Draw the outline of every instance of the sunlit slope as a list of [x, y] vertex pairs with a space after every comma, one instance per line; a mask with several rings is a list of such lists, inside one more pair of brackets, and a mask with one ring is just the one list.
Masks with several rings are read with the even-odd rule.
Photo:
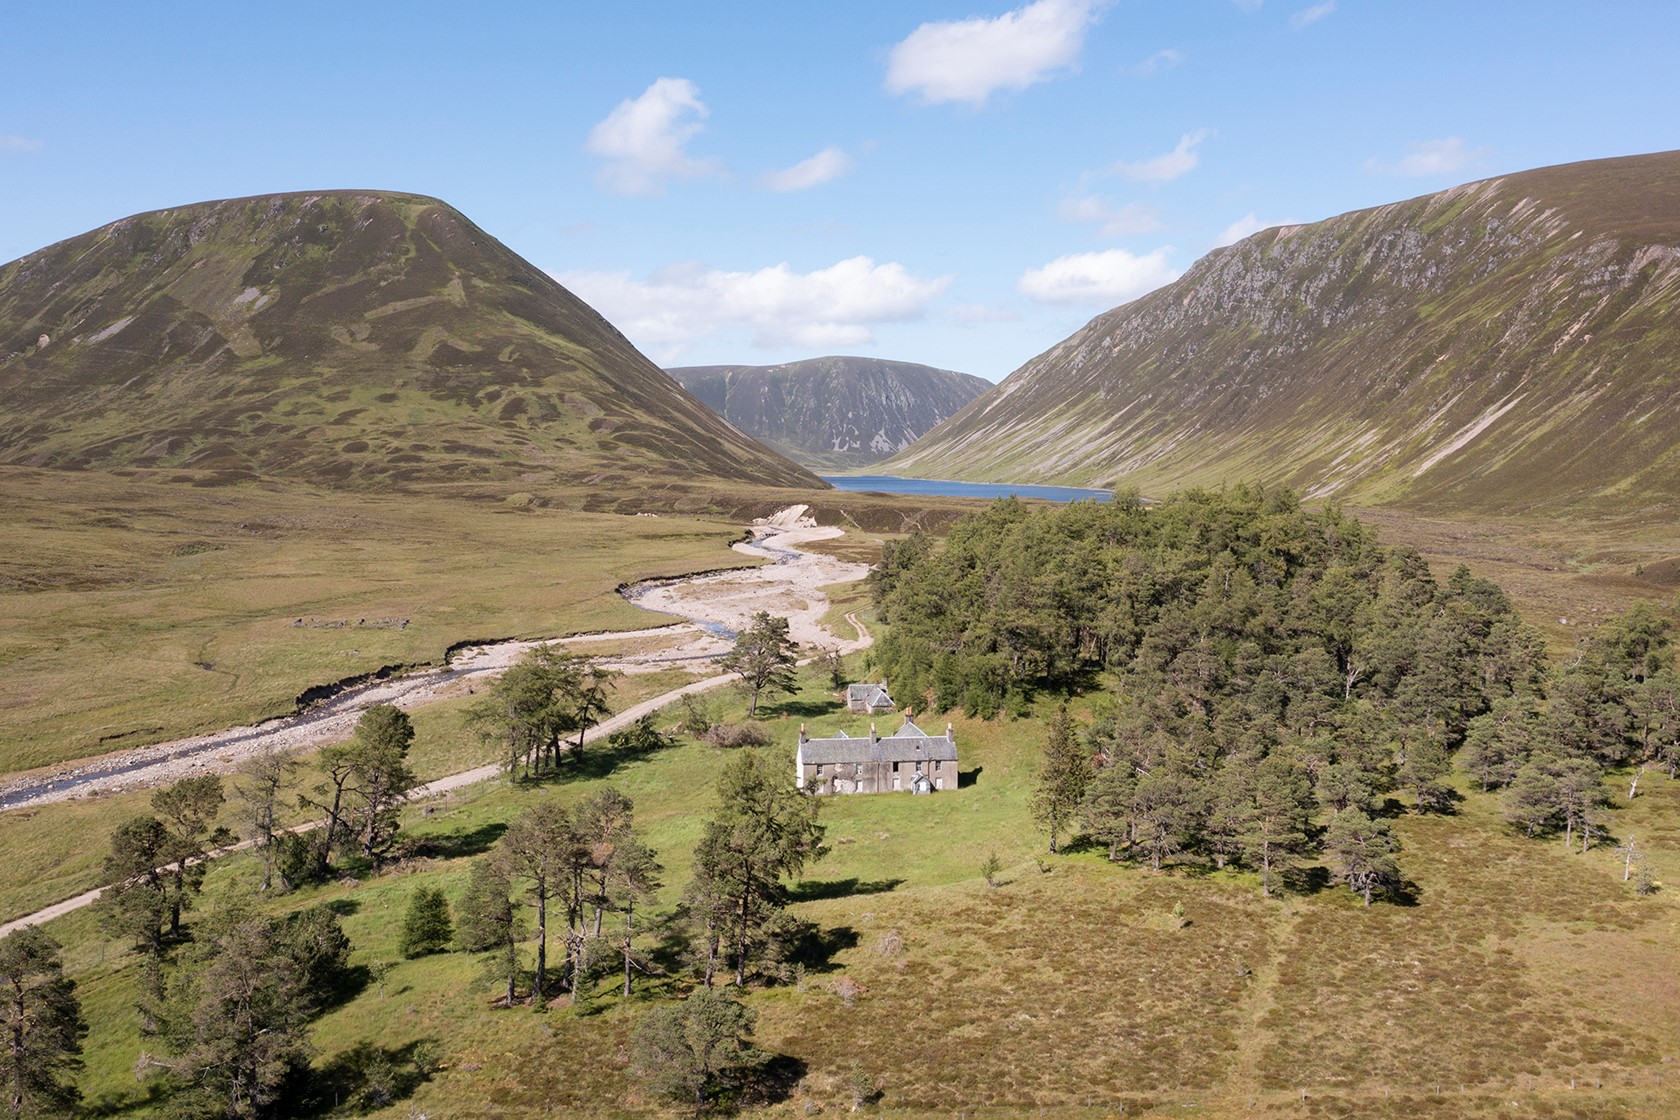
[[209, 202], [130, 217], [0, 266], [0, 462], [69, 468], [178, 467], [225, 480], [264, 475], [351, 486], [529, 476], [556, 481], [698, 475], [771, 485], [819, 486], [812, 476], [730, 428], [674, 383], [583, 302], [445, 204], [431, 198], [369, 191], [338, 191]]
[[1313, 495], [1446, 511], [1634, 513], [1671, 506], [1680, 495], [1676, 378], [1680, 370], [1680, 152], [1551, 167], [1469, 184], [1440, 193], [1307, 225], [1272, 229], [1205, 256], [1177, 282], [1096, 318], [1078, 333], [1029, 363], [881, 469], [924, 477], [1137, 486], [1147, 492], [1241, 480], [1281, 481]]
[[844, 470], [864, 468], [901, 451], [992, 386], [972, 375], [912, 363], [851, 356], [830, 356], [770, 366], [705, 366], [672, 368], [668, 372], [693, 394], [736, 427], [807, 467]]

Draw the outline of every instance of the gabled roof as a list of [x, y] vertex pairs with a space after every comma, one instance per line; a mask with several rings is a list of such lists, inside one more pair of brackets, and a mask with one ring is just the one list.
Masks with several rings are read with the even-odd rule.
[[827, 738], [805, 739], [799, 746], [801, 762], [808, 765], [843, 763], [917, 761], [959, 761], [954, 739], [947, 736], [929, 736], [907, 718], [893, 735], [875, 739], [847, 736], [843, 731]]
[[878, 683], [854, 683], [848, 686], [848, 702], [860, 701], [871, 706], [886, 705], [891, 707], [894, 703], [889, 693], [885, 682]]

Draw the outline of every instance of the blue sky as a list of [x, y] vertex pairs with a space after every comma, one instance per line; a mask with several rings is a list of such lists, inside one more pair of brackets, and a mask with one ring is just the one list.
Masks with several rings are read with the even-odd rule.
[[920, 361], [998, 379], [1099, 313], [1175, 276], [1211, 247], [1272, 223], [1313, 220], [1531, 166], [1680, 148], [1680, 5], [1624, 2], [1211, 0], [790, 2], [494, 3], [157, 3], [12, 0], [0, 14], [7, 55], [0, 91], [0, 261], [132, 213], [212, 198], [327, 188], [383, 188], [437, 195], [585, 298], [660, 364], [770, 363], [835, 352]]

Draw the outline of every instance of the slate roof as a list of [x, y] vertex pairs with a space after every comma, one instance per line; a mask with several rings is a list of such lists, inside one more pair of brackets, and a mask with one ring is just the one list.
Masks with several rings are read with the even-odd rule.
[[914, 761], [959, 761], [955, 742], [945, 736], [929, 736], [907, 718], [901, 727], [892, 735], [873, 740], [863, 737], [851, 737], [842, 732], [831, 737], [806, 739], [800, 745], [800, 759], [806, 765], [846, 763]]
[[848, 704], [861, 703], [870, 707], [893, 707], [894, 703], [884, 682], [878, 684], [874, 683], [853, 683], [848, 688]]

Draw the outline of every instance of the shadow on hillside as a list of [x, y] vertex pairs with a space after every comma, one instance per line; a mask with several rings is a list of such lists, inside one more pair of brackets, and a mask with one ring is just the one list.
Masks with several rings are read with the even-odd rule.
[[489, 822], [469, 830], [421, 836], [414, 839], [411, 853], [418, 857], [442, 859], [455, 859], [479, 855], [490, 850], [506, 831], [508, 825], [504, 822]]
[[322, 908], [341, 918], [355, 915], [363, 908], [360, 900], [349, 898], [337, 898], [317, 904]]
[[1409, 908], [1419, 906], [1422, 894], [1422, 887], [1414, 881], [1405, 878], [1398, 886], [1389, 889], [1381, 897], [1386, 901], [1394, 905]]
[[1330, 870], [1322, 866], [1289, 867], [1278, 874], [1280, 893], [1301, 896], [1314, 895], [1328, 888], [1331, 884]]
[[364, 964], [350, 966], [322, 978], [322, 985], [316, 994], [321, 1014], [346, 1005], [363, 993], [375, 979], [373, 969]]
[[860, 941], [859, 933], [851, 926], [839, 926], [825, 929], [811, 922], [796, 920], [785, 933], [782, 940], [784, 959], [790, 964], [803, 966], [807, 972], [830, 972], [839, 967], [833, 959], [838, 952], [856, 947]]
[[119, 1096], [107, 1093], [91, 1101], [84, 1101], [79, 1115], [91, 1117], [115, 1117], [138, 1113], [153, 1113], [168, 1097], [167, 1087], [161, 1079], [153, 1079], [146, 1082], [141, 1093], [134, 1096]]
[[795, 699], [772, 705], [765, 705], [760, 707], [757, 718], [762, 721], [784, 716], [811, 719], [840, 715], [844, 710], [844, 705], [837, 701], [816, 701], [800, 699]]
[[1407, 811], [1407, 806], [1397, 798], [1391, 797], [1386, 797], [1380, 806], [1374, 809], [1371, 815], [1376, 818], [1395, 819], [1405, 815]]
[[773, 1054], [743, 1075], [719, 1103], [724, 1110], [735, 1104], [744, 1107], [761, 1107], [786, 1102], [809, 1071], [805, 1060], [789, 1055]]
[[965, 771], [959, 770], [958, 779], [958, 789], [973, 787], [977, 783], [983, 771], [983, 766], [978, 766], [973, 769]]
[[854, 878], [827, 880], [803, 880], [789, 890], [790, 902], [805, 902], [890, 892], [905, 881], [900, 878], [866, 881]]
[[1057, 854], [1068, 855], [1096, 852], [1103, 854], [1106, 858], [1109, 848], [1108, 842], [1083, 834], [1079, 834], [1057, 846]]
[[637, 744], [616, 747], [607, 743], [589, 742], [580, 758], [573, 747], [562, 751], [558, 766], [527, 774], [522, 770], [514, 780], [515, 786], [532, 787], [563, 784], [578, 780], [597, 780], [607, 778], [621, 765], [644, 758], [672, 744], [672, 740], [660, 737], [657, 743]]
[[391, 1049], [364, 1042], [338, 1054], [300, 1077], [284, 1115], [299, 1117], [318, 1117], [333, 1113], [368, 1114], [410, 1097], [435, 1072], [438, 1043], [433, 1039], [419, 1039]]

